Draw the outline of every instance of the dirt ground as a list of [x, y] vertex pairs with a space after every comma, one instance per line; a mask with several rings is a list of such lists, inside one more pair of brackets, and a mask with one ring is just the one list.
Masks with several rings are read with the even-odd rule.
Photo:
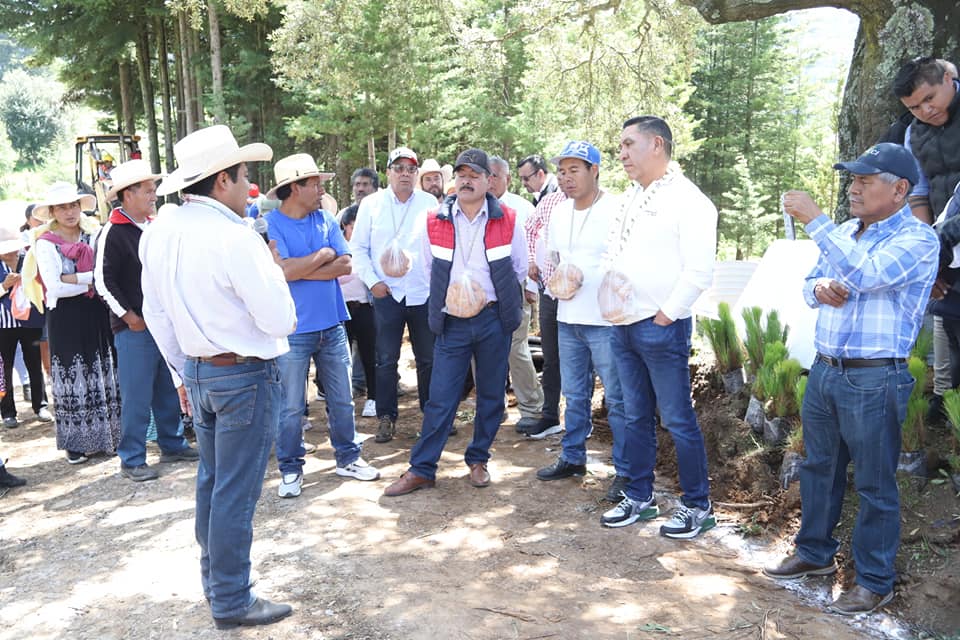
[[[591, 473], [585, 479], [542, 483], [533, 474], [557, 456], [559, 436], [539, 442], [526, 440], [512, 429], [517, 413], [501, 429], [491, 459], [492, 487], [477, 490], [468, 485], [462, 455], [472, 429], [461, 421], [441, 460], [437, 487], [398, 498], [382, 498], [383, 488], [403, 472], [420, 422], [414, 392], [402, 398], [398, 438], [387, 444], [374, 444], [375, 419], [358, 418], [358, 431], [367, 438], [363, 456], [383, 471], [381, 481], [366, 483], [336, 477], [320, 400], [311, 403], [314, 427], [305, 437], [320, 447], [307, 461], [302, 497], [290, 500], [277, 498], [278, 472], [272, 459], [256, 514], [253, 559], [260, 595], [294, 605], [295, 615], [271, 626], [226, 632], [215, 631], [200, 586], [197, 547], [193, 537], [193, 465], [186, 463], [159, 465], [161, 480], [137, 485], [119, 477], [116, 457], [99, 457], [73, 468], [55, 448], [53, 426], [30, 422], [0, 435], [0, 452], [9, 458], [9, 468], [30, 482], [0, 498], [0, 640], [203, 638], [219, 637], [341, 639], [460, 639], [815, 638], [918, 637], [890, 611], [914, 611], [914, 596], [897, 598], [887, 612], [850, 620], [826, 613], [823, 605], [839, 587], [828, 579], [779, 586], [758, 573], [764, 561], [785, 551], [799, 504], [770, 483], [771, 455], [726, 437], [709, 437], [715, 500], [728, 503], [762, 502], [763, 508], [719, 507], [720, 525], [693, 542], [659, 538], [654, 524], [607, 531], [599, 525], [610, 462], [609, 441], [601, 424], [589, 443]], [[936, 559], [957, 577], [955, 526], [952, 539], [934, 551], [905, 552], [908, 585], [915, 575], [928, 576]], [[664, 437], [657, 491], [664, 511], [669, 512], [677, 491], [669, 438]], [[960, 594], [944, 590], [945, 580], [916, 589], [920, 603], [957, 613]], [[698, 405], [707, 432], [736, 428], [723, 401], [715, 397]], [[733, 463], [715, 461], [720, 449], [737, 456]], [[413, 370], [404, 366], [403, 381], [413, 387]], [[147, 462], [156, 463], [159, 453], [151, 443]], [[766, 534], [745, 539], [741, 532]], [[460, 416], [473, 415], [465, 403]]]

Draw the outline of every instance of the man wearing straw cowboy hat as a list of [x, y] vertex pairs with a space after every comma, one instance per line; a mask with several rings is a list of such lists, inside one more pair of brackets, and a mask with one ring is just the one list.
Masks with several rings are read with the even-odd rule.
[[438, 201], [442, 201], [444, 197], [444, 178], [442, 169], [436, 159], [428, 158], [424, 162], [419, 171], [419, 184], [421, 189], [436, 197]]
[[191, 133], [173, 147], [179, 167], [158, 185], [158, 196], [181, 191], [186, 204], [156, 220], [141, 237], [141, 251], [144, 318], [167, 362], [186, 388], [180, 387], [181, 401], [192, 409], [200, 456], [197, 478], [196, 537], [201, 549], [201, 579], [217, 628], [269, 624], [292, 613], [290, 605], [274, 604], [253, 594], [250, 587], [250, 550], [253, 532], [252, 522], [279, 416], [283, 390], [276, 358], [289, 350], [286, 336], [296, 329], [296, 310], [275, 254], [242, 220], [249, 186], [246, 162], [271, 160], [272, 150], [262, 142], [239, 147], [228, 127], [217, 125]]
[[283, 158], [273, 167], [277, 184], [268, 194], [268, 199], [281, 201], [280, 207], [266, 214], [270, 239], [276, 241], [282, 269], [297, 307], [297, 331], [289, 337], [290, 351], [278, 359], [285, 393], [276, 447], [276, 455], [281, 476], [278, 496], [290, 498], [300, 496], [305, 452], [302, 442], [301, 418], [305, 401], [304, 394], [311, 358], [316, 353], [317, 375], [325, 393], [330, 437], [335, 453], [337, 475], [368, 481], [379, 479], [379, 472], [363, 460], [356, 436], [351, 385], [351, 361], [346, 332], [342, 323], [350, 319], [337, 277], [351, 272], [350, 250], [337, 222], [331, 213], [320, 208], [322, 181], [331, 179], [335, 174], [321, 172], [310, 155], [300, 153]]
[[155, 213], [156, 183], [164, 175], [154, 174], [148, 161], [135, 159], [118, 165], [112, 172], [113, 184], [106, 194], [107, 202], [119, 201], [120, 206], [112, 210], [108, 221], [98, 236], [94, 279], [97, 290], [111, 311], [110, 321], [117, 353], [119, 386], [123, 400], [121, 407], [121, 439], [117, 448], [122, 476], [136, 482], [157, 479], [158, 473], [146, 463], [146, 434], [152, 412], [157, 427], [157, 440], [161, 450], [160, 462], [197, 461], [198, 455], [179, 432], [179, 402], [170, 374], [142, 315], [141, 265], [138, 253], [139, 239]]

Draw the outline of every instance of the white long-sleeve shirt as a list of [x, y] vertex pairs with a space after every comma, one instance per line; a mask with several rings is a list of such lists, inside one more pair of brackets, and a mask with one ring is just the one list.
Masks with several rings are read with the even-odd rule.
[[[427, 211], [438, 207], [436, 198], [427, 192], [415, 190], [406, 202], [400, 202], [391, 187], [365, 197], [360, 203], [350, 243], [355, 274], [370, 288], [382, 281], [390, 288], [392, 297], [398, 302], [406, 298], [406, 306], [424, 305], [429, 295], [429, 279], [424, 278], [422, 264], [422, 236], [425, 232]], [[400, 249], [409, 253], [412, 268], [402, 277], [398, 278], [386, 276], [383, 272], [380, 263], [381, 256], [390, 246], [395, 236], [398, 240]]]
[[646, 201], [641, 190], [630, 189], [622, 195], [621, 212], [610, 225], [617, 225], [616, 232], [621, 235], [629, 228], [629, 238], [613, 260], [612, 268], [628, 276], [634, 287], [634, 304], [628, 317], [618, 324], [630, 324], [652, 317], [660, 310], [672, 320], [690, 317], [692, 305], [703, 291], [711, 286], [715, 257], [718, 215], [715, 205], [688, 179], [680, 173], [661, 186]]
[[271, 253], [261, 237], [225, 206], [211, 198], [191, 196], [187, 203], [163, 216], [149, 226], [141, 238], [139, 256], [142, 263], [143, 313], [146, 324], [173, 373], [181, 377], [186, 357], [208, 357], [223, 353], [266, 359], [276, 358], [289, 350], [287, 338], [296, 328], [296, 309], [281, 268], [274, 263]]
[[38, 239], [35, 246], [37, 267], [46, 289], [45, 304], [48, 309], [55, 309], [59, 299], [86, 294], [89, 289], [89, 285], [93, 284], [93, 271], [75, 273], [79, 284], [72, 284], [61, 282], [61, 276], [65, 274], [63, 270], [64, 262], [56, 244], [47, 240]]

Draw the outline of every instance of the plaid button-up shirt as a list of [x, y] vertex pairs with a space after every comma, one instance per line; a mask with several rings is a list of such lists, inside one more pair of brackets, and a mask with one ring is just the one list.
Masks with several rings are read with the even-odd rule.
[[[537, 266], [540, 273], [540, 279], [538, 283], [542, 292], [553, 273], [556, 267], [546, 258], [547, 231], [551, 214], [556, 205], [568, 198], [560, 189], [543, 197], [537, 205], [533, 215], [529, 216], [525, 224], [529, 263]], [[538, 244], [541, 248], [541, 253], [544, 259], [536, 260]]]

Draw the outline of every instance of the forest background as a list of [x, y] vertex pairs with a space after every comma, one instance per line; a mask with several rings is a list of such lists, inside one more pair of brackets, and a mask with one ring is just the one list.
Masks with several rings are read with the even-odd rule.
[[[532, 152], [550, 157], [569, 138], [597, 143], [604, 155], [602, 182], [618, 192], [628, 181], [615, 159], [622, 120], [643, 113], [662, 115], [675, 130], [677, 160], [721, 210], [721, 258], [757, 257], [782, 230], [778, 195], [788, 188], [808, 189], [825, 209], [843, 215], [842, 189], [831, 166], [839, 156], [859, 154], [897, 113], [887, 85], [863, 89], [861, 77], [884, 70], [883, 61], [931, 51], [936, 11], [911, 2], [909, 15], [884, 3], [879, 27], [861, 22], [855, 42], [857, 17], [838, 8], [779, 15], [785, 9], [817, 6], [815, 2], [738, 2], [733, 14], [724, 2], [467, 0], [454, 4], [425, 0], [146, 0], [129, 4], [106, 0], [8, 0], [0, 10], [0, 77], [0, 199], [38, 196], [51, 180], [72, 178], [73, 134], [95, 132], [141, 133], [147, 156], [157, 169], [173, 170], [173, 141], [210, 123], [228, 123], [241, 142], [266, 141], [278, 157], [305, 150], [338, 176], [329, 189], [343, 207], [349, 200], [349, 174], [360, 165], [383, 170], [388, 150], [401, 143], [444, 164], [467, 146], [480, 146], [515, 163]], [[914, 19], [927, 10], [931, 35], [920, 39], [896, 38], [896, 23]], [[873, 111], [872, 126], [852, 127], [846, 122], [867, 108]], [[255, 182], [272, 184], [270, 165], [253, 166]]]

